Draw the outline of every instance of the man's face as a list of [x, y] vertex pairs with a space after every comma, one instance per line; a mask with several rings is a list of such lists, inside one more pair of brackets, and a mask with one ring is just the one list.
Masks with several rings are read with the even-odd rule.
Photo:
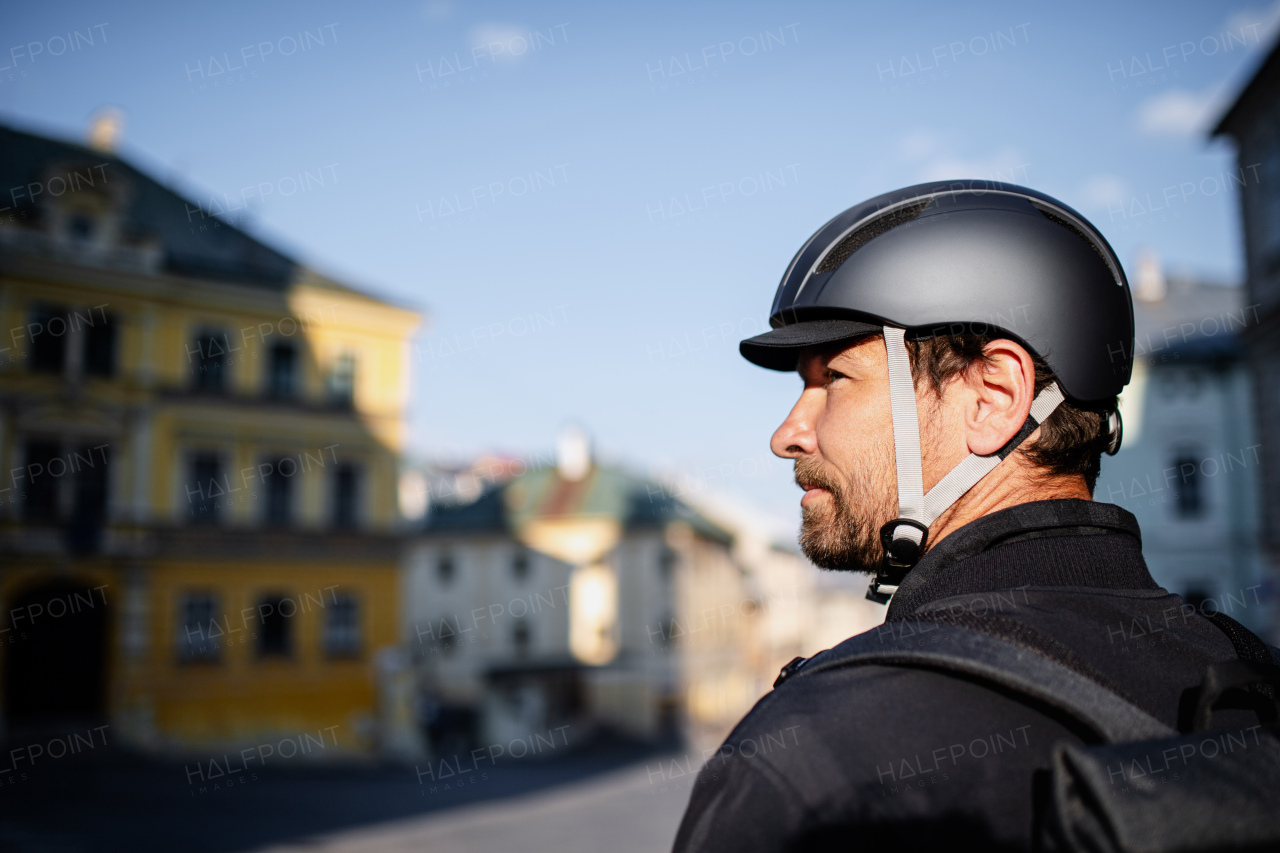
[[804, 350], [798, 368], [805, 385], [798, 402], [771, 439], [771, 448], [777, 456], [794, 459], [796, 482], [806, 491], [802, 499], [803, 522], [800, 544], [807, 557], [822, 568], [875, 573], [884, 554], [879, 539], [880, 527], [897, 515], [896, 475], [886, 353], [883, 339], [874, 335], [842, 350]]

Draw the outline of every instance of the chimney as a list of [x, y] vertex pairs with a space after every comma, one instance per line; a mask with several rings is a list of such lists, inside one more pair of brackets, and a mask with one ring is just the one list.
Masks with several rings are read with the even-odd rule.
[[575, 425], [563, 428], [557, 440], [557, 469], [560, 477], [571, 482], [582, 480], [589, 472], [592, 465], [590, 439], [585, 431]]
[[1165, 298], [1167, 291], [1167, 285], [1159, 255], [1151, 247], [1145, 247], [1139, 251], [1135, 296], [1138, 300], [1146, 302], [1160, 302]]
[[91, 118], [86, 134], [86, 140], [89, 147], [102, 152], [111, 153], [115, 151], [123, 136], [125, 117], [122, 111], [114, 107], [107, 107], [96, 111]]

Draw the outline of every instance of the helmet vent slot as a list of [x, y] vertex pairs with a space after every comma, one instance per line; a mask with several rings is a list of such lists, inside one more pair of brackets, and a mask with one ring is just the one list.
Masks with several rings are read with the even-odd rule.
[[1089, 246], [1103, 261], [1110, 269], [1110, 263], [1097, 244], [1074, 223], [1058, 215], [1050, 209], [1033, 203], [1034, 207], [1048, 219], [1070, 231], [1086, 242]]
[[855, 230], [829, 251], [815, 272], [824, 273], [836, 270], [855, 252], [871, 240], [892, 229], [916, 219], [928, 206], [932, 199], [899, 208]]

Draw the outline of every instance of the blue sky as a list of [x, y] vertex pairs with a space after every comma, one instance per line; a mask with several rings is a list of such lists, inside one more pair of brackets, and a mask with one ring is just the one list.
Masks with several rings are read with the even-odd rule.
[[1093, 219], [1129, 266], [1142, 246], [1156, 249], [1169, 269], [1226, 281], [1239, 279], [1241, 263], [1232, 151], [1203, 132], [1266, 51], [1278, 7], [1237, 2], [1104, 4], [792, 3], [637, 4], [507, 3], [434, 2], [237, 4], [47, 3], [0, 13], [0, 121], [65, 137], [78, 137], [97, 108], [117, 106], [127, 118], [122, 154], [205, 204], [218, 199], [254, 232], [327, 273], [430, 315], [414, 351], [413, 449], [426, 455], [547, 451], [565, 422], [585, 424], [603, 454], [640, 470], [684, 472], [694, 489], [729, 493], [793, 524], [799, 499], [787, 464], [768, 455], [767, 439], [798, 391], [797, 379], [752, 368], [735, 353], [738, 338], [763, 330], [773, 289], [794, 252], [826, 219], [866, 197], [924, 179], [963, 177], [1007, 179], [1050, 192]]

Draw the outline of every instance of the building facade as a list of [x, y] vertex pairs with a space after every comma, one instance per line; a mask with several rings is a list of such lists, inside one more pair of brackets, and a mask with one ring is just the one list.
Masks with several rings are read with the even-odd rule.
[[[745, 709], [758, 693], [752, 657], [758, 648], [758, 600], [730, 553], [730, 537], [715, 525], [618, 469], [593, 465], [570, 477], [555, 467], [531, 471], [492, 487], [472, 503], [434, 507], [418, 540], [406, 551], [405, 638], [415, 652], [428, 709], [441, 709], [469, 722], [471, 742], [501, 742], [568, 727], [566, 737], [580, 739], [603, 726], [640, 738], [675, 732], [686, 713], [697, 723], [717, 725]], [[454, 731], [434, 734], [437, 751], [443, 738], [460, 736]]]
[[1094, 493], [1095, 499], [1120, 505], [1135, 514], [1142, 528], [1144, 556], [1156, 581], [1195, 605], [1220, 610], [1256, 630], [1267, 630], [1272, 593], [1266, 581], [1259, 498], [1263, 448], [1254, 426], [1252, 385], [1240, 342], [1256, 320], [1255, 306], [1247, 305], [1242, 287], [1207, 284], [1187, 279], [1166, 281], [1153, 255], [1139, 263], [1134, 305], [1136, 327], [1133, 378], [1120, 399], [1125, 432], [1122, 448], [1115, 457], [1103, 457], [1102, 471]]
[[771, 685], [781, 665], [796, 655], [809, 655], [880, 622], [884, 609], [864, 600], [865, 579], [834, 584], [797, 554], [754, 534], [749, 521], [730, 512], [699, 509], [673, 493], [672, 487], [596, 462], [571, 446], [561, 449], [558, 464], [521, 472], [502, 482], [489, 481], [479, 497], [435, 505], [416, 541], [405, 552], [404, 637], [417, 662], [427, 728], [437, 755], [465, 754], [468, 748], [537, 737], [582, 742], [603, 728], [633, 737], [652, 739], [680, 734], [700, 744], [715, 744]]
[[377, 656], [396, 642], [399, 523], [395, 484], [408, 390], [408, 341], [421, 317], [320, 276], [163, 186], [112, 153], [0, 127], [0, 321], [0, 450], [5, 482], [0, 483], [0, 661], [3, 720], [11, 730], [63, 717], [104, 719], [119, 742], [152, 749], [192, 751], [322, 731], [327, 750], [367, 751], [396, 736]]
[[[1280, 435], [1277, 431], [1280, 415], [1280, 42], [1271, 51], [1214, 128], [1211, 135], [1228, 137], [1235, 142], [1246, 281], [1246, 303], [1257, 307], [1257, 322], [1242, 339], [1255, 399], [1255, 426], [1261, 446], [1261, 483], [1262, 539], [1269, 566], [1268, 588], [1280, 590]], [[1280, 616], [1273, 605], [1269, 619], [1272, 642], [1280, 640]]]

